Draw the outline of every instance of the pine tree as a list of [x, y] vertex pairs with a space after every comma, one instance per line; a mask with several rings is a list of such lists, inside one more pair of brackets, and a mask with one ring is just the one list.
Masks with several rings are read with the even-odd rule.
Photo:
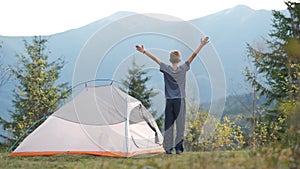
[[286, 2], [291, 17], [286, 16], [279, 11], [273, 11], [273, 29], [269, 35], [271, 39], [266, 41], [268, 47], [268, 51], [264, 52], [258, 50], [248, 45], [248, 55], [256, 69], [257, 73], [254, 74], [247, 70], [246, 75], [248, 80], [256, 90], [259, 96], [267, 96], [266, 106], [275, 105], [270, 112], [280, 114], [277, 105], [283, 102], [289, 101], [296, 102], [299, 94], [300, 84], [300, 54], [299, 50], [300, 42], [300, 4], [293, 2]]
[[156, 94], [153, 90], [153, 88], [147, 88], [147, 84], [146, 83], [150, 80], [150, 76], [146, 76], [147, 72], [143, 70], [143, 66], [138, 66], [134, 60], [130, 69], [128, 69], [128, 75], [125, 80], [123, 78], [122, 82], [127, 89], [128, 87], [128, 94], [132, 96], [141, 101], [144, 106], [148, 109], [152, 106], [152, 104], [150, 98], [155, 96]]
[[263, 122], [267, 122], [268, 140], [274, 143], [274, 141], [279, 141], [285, 137], [285, 136], [288, 125], [286, 118], [292, 114], [287, 110], [285, 105], [295, 105], [299, 102], [300, 86], [300, 3], [299, 3], [289, 1], [285, 2], [290, 15], [285, 15], [279, 11], [273, 11], [273, 30], [269, 33], [270, 39], [265, 41], [268, 47], [266, 51], [262, 51], [253, 47], [248, 44], [248, 55], [255, 68], [253, 73], [248, 69], [246, 69], [246, 75], [247, 79], [251, 84], [258, 96], [265, 96], [267, 100], [264, 105], [266, 109], [265, 116], [260, 119], [259, 123]]
[[[128, 69], [128, 74], [125, 79], [122, 80], [123, 85], [125, 86], [127, 90], [129, 95], [130, 95], [141, 101], [145, 108], [149, 109], [152, 105], [151, 98], [157, 95], [157, 93], [153, 91], [153, 88], [149, 88], [147, 87], [147, 83], [150, 79], [150, 77], [145, 75], [148, 73], [144, 70], [143, 69], [144, 66], [140, 66], [136, 64], [135, 60], [133, 60], [132, 65], [130, 69]], [[163, 124], [162, 119], [162, 117], [161, 117], [157, 119], [157, 123], [160, 128]], [[151, 112], [155, 117], [156, 111], [152, 112]]]
[[[31, 126], [40, 119], [48, 115], [57, 109], [61, 101], [69, 95], [66, 93], [67, 83], [57, 84], [61, 69], [62, 69], [65, 62], [59, 59], [49, 63], [46, 47], [47, 40], [40, 37], [35, 36], [31, 43], [24, 41], [26, 50], [26, 54], [18, 55], [18, 65], [12, 66], [11, 70], [17, 82], [18, 83], [14, 92], [14, 98], [13, 103], [14, 109], [10, 111], [11, 120], [7, 121], [3, 119], [0, 119], [0, 124], [2, 124], [4, 129], [11, 133], [11, 137], [6, 137], [9, 142], [15, 140]], [[34, 126], [31, 130], [33, 130], [38, 126]]]

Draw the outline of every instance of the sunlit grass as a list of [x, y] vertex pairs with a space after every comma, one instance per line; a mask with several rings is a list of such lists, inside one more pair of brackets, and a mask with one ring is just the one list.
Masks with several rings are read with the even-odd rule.
[[283, 151], [277, 152], [271, 149], [266, 149], [258, 151], [249, 150], [239, 151], [225, 151], [203, 152], [185, 152], [180, 155], [172, 154], [174, 155], [161, 154], [149, 157], [137, 158], [119, 158], [105, 157], [86, 155], [67, 155], [49, 156], [27, 157], [8, 157], [3, 152], [0, 156], [0, 169], [11, 168], [19, 168], [17, 169], [34, 168], [84, 168], [89, 169], [94, 168], [117, 169], [115, 168], [132, 169], [157, 169], [161, 168], [172, 169], [197, 169], [201, 168], [212, 169], [225, 169], [229, 168], [232, 169], [236, 168], [238, 169], [242, 168], [249, 169], [263, 168], [268, 169], [270, 168], [275, 169], [280, 169], [289, 168], [289, 158], [291, 154], [291, 150], [288, 149]]

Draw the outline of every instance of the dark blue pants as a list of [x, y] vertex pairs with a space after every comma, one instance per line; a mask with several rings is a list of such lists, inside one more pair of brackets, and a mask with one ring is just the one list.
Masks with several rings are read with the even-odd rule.
[[176, 125], [176, 132], [175, 145], [175, 149], [183, 152], [184, 148], [183, 147], [184, 136], [185, 122], [186, 108], [185, 99], [183, 98], [180, 98], [176, 99], [167, 99], [166, 101], [165, 114], [165, 129], [163, 146], [165, 150], [173, 149], [174, 147], [174, 122]]

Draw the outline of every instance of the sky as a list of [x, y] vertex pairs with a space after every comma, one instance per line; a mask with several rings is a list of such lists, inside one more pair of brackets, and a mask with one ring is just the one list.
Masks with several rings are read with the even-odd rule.
[[232, 8], [238, 5], [246, 5], [253, 9], [258, 10], [262, 9], [271, 10], [281, 10], [286, 9], [286, 7], [283, 0], [202, 0], [0, 0], [0, 20], [1, 24], [0, 29], [0, 35], [5, 36], [21, 36], [44, 35], [49, 35], [66, 31], [71, 29], [75, 29], [81, 27], [98, 20], [113, 14], [119, 11], [126, 11], [135, 12], [140, 14], [147, 13], [154, 13], [170, 15], [183, 20], [189, 20], [209, 15], [221, 11], [225, 9]]

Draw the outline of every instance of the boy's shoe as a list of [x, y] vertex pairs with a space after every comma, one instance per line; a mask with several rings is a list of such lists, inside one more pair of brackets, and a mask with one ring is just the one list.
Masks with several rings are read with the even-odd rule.
[[181, 153], [182, 155], [182, 151], [180, 150], [176, 150], [176, 154], [180, 155]]
[[166, 150], [166, 154], [172, 154], [172, 149], [168, 149], [170, 150]]

